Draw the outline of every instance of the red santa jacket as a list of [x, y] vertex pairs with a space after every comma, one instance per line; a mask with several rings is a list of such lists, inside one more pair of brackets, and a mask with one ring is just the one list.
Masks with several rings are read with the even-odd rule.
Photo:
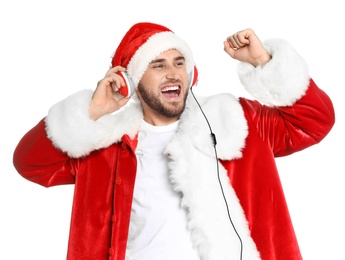
[[[181, 204], [189, 213], [188, 227], [191, 231], [193, 241], [203, 259], [239, 259], [242, 250], [243, 259], [285, 260], [302, 259], [291, 221], [276, 167], [274, 157], [283, 156], [299, 151], [321, 141], [334, 125], [334, 111], [330, 99], [308, 76], [307, 66], [290, 45], [280, 40], [265, 42], [265, 47], [274, 57], [264, 68], [255, 68], [248, 64], [240, 64], [239, 69], [240, 78], [246, 89], [262, 103], [242, 98], [238, 99], [229, 94], [221, 94], [206, 98], [200, 96], [198, 100], [216, 137], [217, 143], [215, 152], [208, 125], [197, 104], [190, 95], [179, 123], [179, 129], [165, 150], [169, 160], [169, 175], [174, 189], [182, 194]], [[53, 106], [45, 119], [27, 133], [18, 144], [14, 154], [14, 164], [19, 173], [27, 179], [47, 187], [64, 184], [75, 184], [68, 254], [67, 259], [125, 259], [128, 230], [136, 171], [136, 137], [143, 117], [141, 105], [136, 96], [121, 110], [94, 121], [88, 118], [88, 105], [93, 92], [86, 90], [77, 93]], [[231, 226], [228, 210], [235, 228]], [[243, 242], [242, 248], [236, 231]]]

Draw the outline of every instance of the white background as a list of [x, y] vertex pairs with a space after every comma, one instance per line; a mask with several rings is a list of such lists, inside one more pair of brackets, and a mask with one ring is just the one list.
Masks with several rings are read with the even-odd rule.
[[337, 0], [319, 1], [306, 0], [296, 1], [258, 0], [235, 1], [191, 1], [183, 0], [170, 1], [116, 0], [80, 1], [15, 0], [0, 2], [0, 84], [1, 88], [0, 105], [1, 116], [0, 155], [0, 259], [9, 260], [29, 259], [40, 260], [64, 260], [66, 255], [73, 190], [73, 186], [60, 186], [47, 189], [23, 179], [15, 170], [12, 164], [13, 151], [20, 138], [46, 114], [51, 105], [79, 90], [86, 88], [94, 89], [98, 80], [102, 78], [108, 68], [111, 56], [125, 32], [136, 22], [145, 21], [160, 23], [168, 27], [187, 41], [192, 48], [199, 73], [199, 86], [193, 90], [198, 94], [207, 95], [226, 91], [236, 95], [247, 96], [239, 82], [236, 71], [237, 62], [231, 59], [223, 50], [223, 41], [231, 34], [248, 27], [253, 28], [262, 40], [278, 37], [288, 39], [309, 64], [311, 75], [319, 86], [326, 91], [333, 100], [336, 112], [336, 124], [330, 133], [320, 144], [285, 158], [276, 159], [302, 253], [306, 260], [345, 259], [344, 219], [345, 192], [344, 183], [344, 115], [345, 111], [344, 92], [344, 20], [342, 2]]

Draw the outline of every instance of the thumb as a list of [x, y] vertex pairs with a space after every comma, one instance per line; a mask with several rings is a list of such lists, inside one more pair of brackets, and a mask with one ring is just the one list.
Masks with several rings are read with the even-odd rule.
[[122, 97], [119, 101], [118, 99], [118, 104], [120, 108], [126, 105], [129, 100], [129, 97]]

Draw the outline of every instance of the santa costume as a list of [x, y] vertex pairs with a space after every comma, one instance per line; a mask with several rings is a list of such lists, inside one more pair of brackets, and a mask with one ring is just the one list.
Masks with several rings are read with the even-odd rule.
[[[186, 107], [178, 122], [176, 131], [165, 147], [163, 153], [167, 161], [167, 177], [174, 192], [179, 196], [181, 209], [186, 212], [186, 225], [193, 245], [202, 260], [256, 259], [273, 260], [295, 260], [302, 259], [275, 163], [275, 157], [286, 156], [320, 142], [334, 125], [334, 110], [329, 98], [308, 75], [308, 68], [305, 62], [288, 42], [280, 39], [265, 41], [263, 46], [273, 57], [264, 67], [254, 67], [250, 64], [240, 63], [238, 73], [243, 86], [257, 99], [237, 98], [230, 94], [219, 94], [208, 97], [197, 97], [202, 111], [190, 93], [187, 99]], [[19, 143], [14, 154], [14, 164], [19, 173], [27, 179], [46, 187], [65, 184], [75, 185], [67, 259], [80, 260], [85, 259], [130, 259], [126, 252], [130, 243], [128, 237], [138, 170], [138, 148], [140, 144], [139, 132], [143, 125], [143, 112], [140, 100], [135, 93], [124, 107], [95, 121], [88, 117], [89, 104], [93, 94], [93, 90], [83, 90], [70, 96], [51, 107], [47, 116], [26, 134]], [[137, 86], [149, 63], [166, 50], [175, 49], [184, 56], [191, 81], [195, 82], [197, 75], [193, 74], [195, 66], [191, 50], [185, 42], [168, 28], [153, 23], [139, 23], [130, 28], [114, 54], [112, 65], [125, 67], [134, 85]], [[176, 240], [166, 242], [172, 249]], [[208, 123], [217, 141], [215, 146]]]

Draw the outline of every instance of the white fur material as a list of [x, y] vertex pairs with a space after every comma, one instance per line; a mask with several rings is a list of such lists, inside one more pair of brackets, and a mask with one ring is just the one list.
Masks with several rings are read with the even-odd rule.
[[187, 44], [180, 38], [175, 34], [171, 32], [161, 32], [154, 35], [148, 38], [148, 39], [144, 44], [140, 46], [131, 59], [127, 67], [127, 72], [129, 76], [132, 80], [136, 87], [140, 81], [142, 76], [151, 62], [158, 56], [165, 51], [172, 49], [176, 49], [184, 56], [186, 63], [187, 68], [187, 72], [190, 73], [194, 66], [194, 62], [192, 52]]
[[241, 62], [238, 67], [239, 78], [247, 91], [261, 102], [271, 106], [289, 106], [304, 95], [309, 83], [309, 73], [307, 64], [304, 60], [287, 41], [280, 39], [272, 39], [264, 42], [264, 48], [274, 57], [266, 65], [255, 67], [250, 64]]
[[[188, 213], [188, 227], [191, 231], [193, 243], [197, 246], [202, 259], [217, 260], [239, 259], [241, 249], [239, 240], [228, 218], [226, 205], [222, 195], [217, 173], [217, 160], [210, 132], [206, 120], [194, 101], [190, 96], [187, 107], [180, 122], [179, 130], [166, 149], [166, 153], [169, 157], [170, 178], [175, 190], [182, 195], [181, 203]], [[242, 109], [237, 99], [230, 95], [219, 95], [208, 98], [197, 98], [207, 118], [218, 141], [217, 147], [218, 158], [234, 159], [242, 156], [241, 151], [245, 144], [245, 139], [247, 135], [247, 126]], [[244, 244], [243, 259], [260, 259], [259, 254], [251, 237], [246, 219], [242, 208], [234, 191], [231, 186], [225, 169], [219, 163], [219, 174], [233, 223]]]
[[141, 105], [135, 94], [130, 101], [131, 105], [125, 107], [113, 114], [106, 115], [95, 121], [89, 118], [88, 111], [93, 91], [89, 90], [83, 90], [72, 95], [51, 107], [45, 121], [47, 126], [46, 128], [47, 134], [57, 148], [65, 152], [71, 157], [77, 158], [88, 155], [92, 151], [98, 149], [107, 147], [112, 144], [120, 141], [122, 136], [126, 134], [134, 138], [139, 128], [143, 115]]

